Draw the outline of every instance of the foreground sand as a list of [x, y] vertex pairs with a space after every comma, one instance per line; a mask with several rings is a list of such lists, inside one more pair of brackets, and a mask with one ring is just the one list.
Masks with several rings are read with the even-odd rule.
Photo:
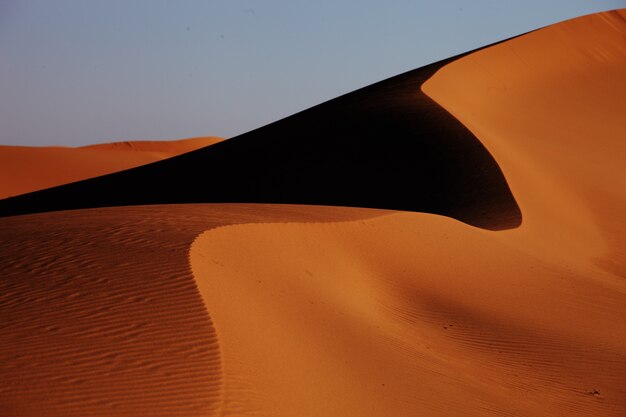
[[1, 262], [3, 266], [0, 359], [3, 377], [0, 404], [3, 416], [55, 416], [360, 415], [367, 416], [504, 415], [527, 416], [581, 415], [622, 416], [626, 410], [626, 302], [624, 283], [599, 270], [591, 276], [574, 263], [550, 262], [532, 256], [501, 241], [498, 233], [484, 231], [447, 218], [427, 214], [306, 206], [227, 205], [180, 205], [80, 210], [0, 219]]
[[496, 237], [494, 233], [476, 229], [444, 217], [415, 213], [394, 213], [366, 220], [319, 224], [263, 224], [228, 226], [203, 233], [191, 248], [191, 266], [220, 340], [224, 381], [222, 397], [224, 415], [311, 416], [457, 416], [478, 415], [537, 416], [624, 416], [626, 407], [626, 283], [607, 273], [578, 268], [576, 261], [564, 263], [535, 258]]
[[[2, 318], [0, 338], [0, 413], [3, 417], [50, 416], [205, 416], [221, 407], [223, 376], [218, 338], [197, 289], [189, 264], [189, 249], [195, 237], [206, 229], [232, 223], [263, 221], [328, 221], [371, 217], [379, 213], [352, 209], [279, 207], [251, 205], [179, 205], [82, 210], [0, 219], [0, 314]], [[232, 301], [236, 302], [238, 295], [232, 293]]]
[[107, 143], [77, 148], [61, 147], [42, 147], [0, 146], [0, 199], [18, 195], [76, 181], [82, 180], [147, 164], [217, 143], [222, 139], [215, 137], [200, 137], [173, 141], [142, 141]]

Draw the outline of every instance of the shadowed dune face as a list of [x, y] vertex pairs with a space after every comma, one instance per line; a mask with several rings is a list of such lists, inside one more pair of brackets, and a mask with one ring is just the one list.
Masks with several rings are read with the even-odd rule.
[[626, 277], [626, 161], [626, 9], [572, 19], [473, 53], [443, 67], [423, 85], [424, 91], [458, 118], [487, 146], [501, 166], [524, 214], [524, 226], [516, 231], [516, 243], [539, 256], [551, 258], [577, 258], [592, 267], [595, 262], [618, 275]]
[[221, 138], [211, 137], [204, 137], [173, 141], [140, 141], [99, 144], [79, 148], [0, 146], [0, 198], [14, 196], [123, 170], [171, 157], [219, 142]]
[[131, 170], [35, 193], [0, 202], [0, 214], [4, 215], [105, 206], [203, 202], [239, 202], [313, 204], [381, 208], [428, 212], [448, 216], [479, 227], [500, 229], [518, 226], [521, 221], [521, 213], [497, 164], [480, 142], [457, 120], [420, 91], [421, 84], [450, 59], [381, 82], [341, 97], [228, 141], [175, 158]]

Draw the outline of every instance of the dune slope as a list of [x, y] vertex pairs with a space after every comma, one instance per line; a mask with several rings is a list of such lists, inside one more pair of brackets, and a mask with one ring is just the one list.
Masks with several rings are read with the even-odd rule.
[[531, 256], [495, 238], [495, 233], [473, 228], [448, 218], [417, 213], [396, 213], [365, 220], [330, 223], [253, 224], [228, 226], [204, 232], [191, 247], [191, 266], [219, 337], [223, 370], [222, 415], [305, 416], [624, 416], [626, 407], [626, 285], [599, 270], [590, 278], [587, 271], [570, 264], [551, 263]]
[[499, 233], [480, 230], [445, 217], [424, 214], [327, 207], [210, 204], [114, 208], [38, 214], [0, 219], [2, 286], [0, 349], [0, 411], [6, 416], [130, 416], [291, 415], [498, 416], [576, 415], [621, 416], [626, 410], [626, 330], [624, 323], [626, 286], [599, 269], [593, 276], [573, 263], [547, 262], [499, 240]]
[[217, 413], [222, 403], [222, 370], [218, 336], [200, 297], [189, 266], [188, 251], [193, 239], [204, 230], [226, 224], [262, 221], [330, 221], [372, 217], [380, 212], [319, 207], [309, 208], [248, 205], [228, 206], [173, 205], [85, 210], [13, 217], [0, 220], [0, 387], [0, 415], [5, 417], [68, 416], [205, 416]]
[[424, 91], [452, 113], [477, 135], [499, 162], [524, 215], [524, 227], [500, 235], [533, 254], [551, 259], [578, 259], [593, 268], [597, 265], [626, 278], [626, 125], [624, 116], [626, 112], [626, 9], [582, 17], [560, 23], [469, 55], [443, 67], [421, 87]]
[[205, 137], [173, 141], [137, 141], [100, 144], [77, 148], [57, 147], [40, 147], [0, 146], [0, 198], [5, 198], [107, 174], [150, 163], [214, 144], [222, 140], [215, 137]]

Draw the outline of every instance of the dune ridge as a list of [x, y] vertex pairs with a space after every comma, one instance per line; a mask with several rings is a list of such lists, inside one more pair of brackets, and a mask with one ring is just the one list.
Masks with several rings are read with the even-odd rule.
[[[235, 224], [208, 230], [196, 238], [190, 249], [191, 267], [205, 303], [209, 307], [220, 338], [224, 370], [224, 415], [299, 415], [427, 416], [512, 415], [622, 416], [626, 409], [626, 343], [624, 322], [626, 290], [600, 271], [590, 280], [586, 270], [533, 257], [486, 232], [440, 216], [407, 212], [389, 213], [372, 218], [329, 223]], [[280, 263], [271, 260], [275, 253], [281, 253]]]
[[99, 176], [154, 162], [217, 143], [222, 139], [215, 137], [201, 137], [171, 141], [131, 141], [89, 145], [84, 147], [74, 148], [56, 146], [49, 147], [0, 146], [0, 198], [6, 198]]
[[[549, 263], [499, 240], [500, 233], [484, 231], [441, 216], [335, 207], [207, 204], [107, 208], [0, 218], [3, 270], [1, 316], [5, 318], [0, 339], [0, 356], [5, 378], [0, 385], [0, 408], [7, 416], [64, 415], [174, 416], [179, 415], [342, 415], [356, 412], [361, 415], [587, 415], [620, 416], [626, 409], [626, 364], [623, 316], [625, 290], [599, 271], [593, 277], [571, 264]], [[272, 261], [280, 252], [281, 263]]]
[[626, 80], [626, 8], [577, 18], [542, 29], [466, 56], [443, 67], [421, 87], [424, 91], [452, 113], [477, 135], [498, 161], [524, 214], [524, 226], [511, 233], [510, 243], [547, 259], [580, 260], [592, 271], [599, 265], [622, 277], [626, 276], [626, 176], [626, 127], [624, 123]]
[[188, 261], [189, 248], [195, 237], [204, 230], [229, 223], [263, 221], [329, 221], [378, 215], [374, 212], [328, 207], [303, 207], [247, 205], [169, 205], [85, 210], [13, 217], [0, 220], [0, 314], [2, 318], [0, 338], [0, 414], [7, 417], [52, 416], [216, 416], [222, 403], [222, 368], [218, 336], [197, 289]]

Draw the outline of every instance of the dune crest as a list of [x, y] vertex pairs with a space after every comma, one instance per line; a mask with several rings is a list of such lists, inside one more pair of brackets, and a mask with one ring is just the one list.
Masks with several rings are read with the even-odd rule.
[[222, 140], [216, 137], [202, 137], [171, 141], [133, 141], [99, 144], [76, 148], [62, 147], [42, 147], [0, 146], [0, 199], [23, 194], [56, 186], [99, 176], [147, 164], [214, 144]]
[[626, 277], [626, 126], [623, 118], [626, 113], [626, 41], [626, 9], [579, 17], [548, 27], [471, 54], [444, 66], [422, 86], [423, 91], [453, 114], [481, 140], [499, 163], [524, 215], [522, 227], [505, 235], [510, 242], [549, 260], [586, 263], [591, 270], [598, 264], [618, 275]]
[[6, 416], [70, 416], [343, 415], [347, 414], [412, 416], [517, 415], [621, 416], [626, 410], [626, 340], [624, 291], [599, 271], [591, 278], [586, 270], [540, 260], [498, 239], [500, 234], [477, 229], [442, 216], [335, 207], [206, 204], [108, 208], [0, 218], [0, 260], [2, 265], [0, 359], [4, 379], [0, 383], [0, 407]]
[[381, 212], [327, 207], [263, 206], [264, 205], [178, 205], [111, 208], [40, 214], [0, 219], [0, 374], [0, 413], [3, 417], [76, 416], [182, 417], [218, 415], [221, 406], [223, 379], [219, 336], [215, 333], [209, 310], [205, 309], [189, 265], [189, 248], [196, 236], [207, 229], [235, 223], [290, 221], [333, 221], [377, 216]]
[[440, 216], [408, 212], [387, 214], [369, 219], [329, 223], [243, 224], [209, 230], [195, 239], [190, 251], [191, 267], [219, 337], [223, 363], [223, 415], [312, 416], [325, 415], [394, 416], [549, 416], [622, 416], [626, 411], [626, 334], [624, 292], [610, 283], [588, 278], [585, 270], [544, 262], [502, 242], [492, 234]]

